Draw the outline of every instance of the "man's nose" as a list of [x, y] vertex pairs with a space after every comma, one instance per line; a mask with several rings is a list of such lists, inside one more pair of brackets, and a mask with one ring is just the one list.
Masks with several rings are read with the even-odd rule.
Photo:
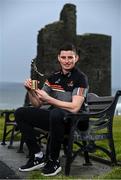
[[66, 56], [65, 61], [69, 61], [69, 58], [67, 57]]

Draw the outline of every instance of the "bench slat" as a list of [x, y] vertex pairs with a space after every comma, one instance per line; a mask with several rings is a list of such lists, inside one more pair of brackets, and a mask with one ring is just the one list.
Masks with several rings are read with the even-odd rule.
[[89, 105], [90, 112], [91, 111], [95, 111], [99, 110], [99, 111], [103, 110], [108, 107], [109, 107], [109, 104], [103, 104], [97, 105], [99, 104], [95, 105]]
[[110, 106], [114, 99], [114, 97], [110, 96], [106, 96], [102, 97], [97, 95], [93, 93], [89, 93], [87, 97], [87, 101], [89, 108], [89, 109], [91, 112], [95, 112], [103, 110], [108, 107]]

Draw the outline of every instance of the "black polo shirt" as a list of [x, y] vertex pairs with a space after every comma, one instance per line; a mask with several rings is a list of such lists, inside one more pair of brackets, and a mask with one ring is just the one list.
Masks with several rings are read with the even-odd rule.
[[84, 96], [85, 98], [88, 90], [88, 80], [86, 75], [78, 69], [77, 68], [73, 68], [70, 72], [65, 75], [61, 70], [52, 74], [45, 82], [43, 87], [42, 89], [48, 93], [51, 96], [59, 100], [70, 102], [72, 101], [72, 96], [77, 95]]

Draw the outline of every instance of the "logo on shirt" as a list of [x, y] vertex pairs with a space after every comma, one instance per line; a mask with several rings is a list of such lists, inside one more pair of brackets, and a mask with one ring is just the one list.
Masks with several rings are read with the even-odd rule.
[[60, 82], [60, 77], [59, 79], [55, 81], [55, 84], [59, 84]]
[[74, 82], [73, 81], [69, 81], [71, 82], [67, 83], [68, 88], [69, 87], [73, 87], [74, 86]]

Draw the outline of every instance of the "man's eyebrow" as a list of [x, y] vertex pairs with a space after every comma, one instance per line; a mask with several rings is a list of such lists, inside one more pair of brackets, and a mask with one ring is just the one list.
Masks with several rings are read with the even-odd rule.
[[63, 55], [60, 55], [60, 57], [74, 57], [71, 55], [67, 56]]

